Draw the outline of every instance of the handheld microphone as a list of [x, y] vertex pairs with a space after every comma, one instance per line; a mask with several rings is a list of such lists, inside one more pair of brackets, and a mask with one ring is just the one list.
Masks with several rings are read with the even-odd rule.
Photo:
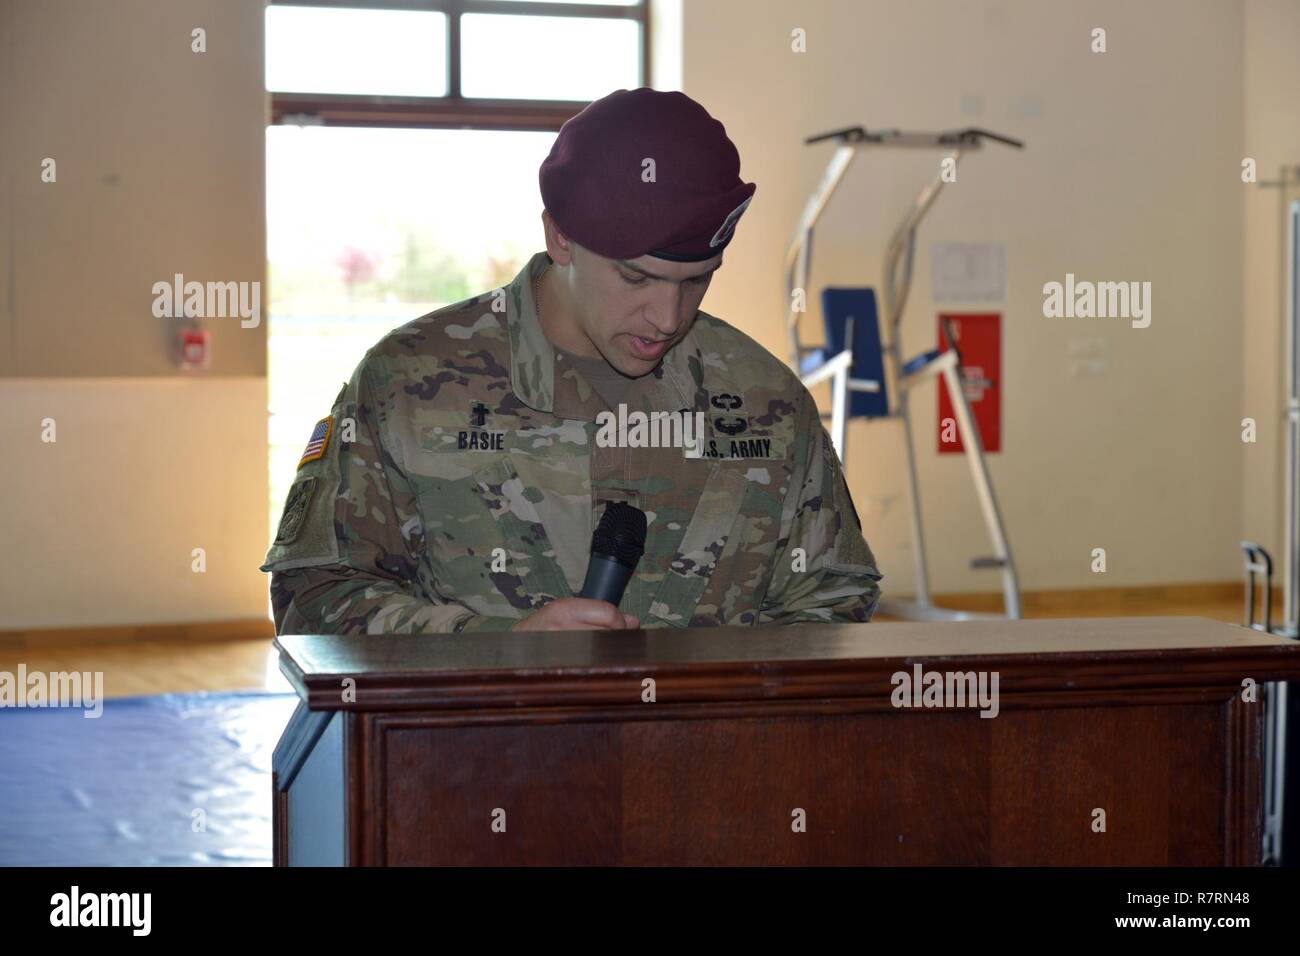
[[606, 601], [616, 606], [620, 603], [627, 584], [644, 552], [647, 529], [645, 512], [623, 502], [609, 502], [593, 535], [590, 562], [580, 597]]

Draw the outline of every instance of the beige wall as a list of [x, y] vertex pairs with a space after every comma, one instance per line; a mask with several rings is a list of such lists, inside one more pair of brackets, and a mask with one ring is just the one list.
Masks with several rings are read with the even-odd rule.
[[[265, 576], [256, 571], [265, 552], [267, 515], [266, 380], [224, 378], [202, 383], [175, 379], [10, 380], [1, 385], [0, 446], [12, 452], [0, 518], [0, 540], [6, 541], [0, 578], [0, 629], [211, 621], [265, 617], [269, 611]], [[41, 441], [41, 421], [54, 419], [56, 442]], [[204, 573], [194, 571], [194, 549], [203, 549]]]
[[[212, 319], [214, 365], [207, 375], [181, 376], [172, 361], [174, 323], [152, 316], [152, 285], [177, 273], [198, 281], [261, 281], [265, 270], [262, 0], [11, 0], [0, 5], [0, 323], [0, 445], [6, 462], [0, 484], [0, 629], [265, 617], [267, 580], [257, 570], [267, 541], [265, 327], [241, 328], [238, 319]], [[207, 29], [207, 53], [191, 53], [191, 29]], [[57, 162], [57, 183], [41, 182], [41, 161], [48, 156]], [[207, 573], [191, 572], [192, 549], [206, 549]], [[42, 442], [42, 422], [54, 419], [57, 441]]]
[[[21, 0], [0, 5], [0, 32], [6, 39], [0, 113], [9, 233], [0, 288], [0, 329], [9, 346], [0, 353], [0, 376], [169, 376], [177, 373], [172, 354], [177, 322], [153, 317], [154, 282], [171, 282], [175, 274], [200, 282], [262, 282], [265, 270], [264, 125], [261, 0]], [[265, 322], [245, 329], [237, 318], [209, 319], [215, 361], [207, 377], [266, 375]], [[191, 30], [205, 29], [207, 52], [191, 52]], [[55, 159], [58, 182], [42, 182], [42, 162]]]
[[[932, 129], [978, 125], [1025, 139], [1023, 154], [992, 147], [968, 158], [922, 228], [903, 346], [909, 355], [933, 346], [936, 307], [930, 299], [930, 242], [937, 239], [1005, 241], [1009, 266], [1004, 318], [1003, 450], [990, 463], [1024, 588], [1109, 586], [1233, 579], [1240, 574], [1242, 369], [1243, 75], [1243, 4], [1216, 0], [958, 2], [946, 0], [787, 3], [779, 0], [685, 3], [683, 88], [724, 121], [758, 190], [704, 307], [745, 328], [784, 358], [782, 258], [794, 224], [833, 147], [800, 145], [803, 136], [846, 125]], [[889, 232], [933, 168], [923, 154], [880, 152], [859, 157], [818, 230], [812, 294], [829, 284], [880, 285], [880, 261]], [[997, 590], [997, 574], [967, 569], [968, 557], [989, 552], [963, 459], [935, 454], [935, 388], [927, 387], [914, 404], [933, 587], [937, 591]], [[911, 557], [899, 428], [893, 423], [854, 423], [847, 466], [855, 500], [892, 594], [911, 593]], [[1117, 319], [1051, 320], [1042, 317], [1043, 284], [1069, 272], [1081, 279], [1151, 281], [1154, 321], [1141, 331]], [[1110, 349], [1110, 374], [1095, 379], [1069, 376], [1071, 339], [1103, 338]], [[1089, 53], [1090, 31], [1099, 25], [1108, 31], [1108, 53]], [[1107, 549], [1108, 574], [1090, 573], [1090, 552]], [[790, 52], [790, 30], [806, 30], [807, 53]], [[818, 335], [819, 315], [809, 314], [808, 334]]]

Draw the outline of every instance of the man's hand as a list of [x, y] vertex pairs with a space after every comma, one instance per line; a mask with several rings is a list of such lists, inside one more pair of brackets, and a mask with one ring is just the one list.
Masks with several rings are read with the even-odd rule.
[[574, 630], [604, 629], [617, 630], [639, 628], [639, 622], [634, 616], [622, 613], [614, 605], [604, 601], [574, 597], [567, 597], [554, 600], [511, 626], [512, 631]]

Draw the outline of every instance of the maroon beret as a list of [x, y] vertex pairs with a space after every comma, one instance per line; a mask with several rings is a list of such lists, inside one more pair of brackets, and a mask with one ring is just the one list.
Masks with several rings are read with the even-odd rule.
[[[757, 188], [740, 180], [739, 155], [723, 126], [699, 104], [680, 92], [660, 92], [645, 87], [632, 90], [621, 89], [593, 102], [564, 124], [539, 171], [542, 202], [561, 231], [578, 244], [608, 258], [629, 259], [647, 254], [675, 261], [702, 261], [716, 256], [730, 241], [736, 223]], [[649, 180], [647, 159], [653, 160], [654, 179]]]

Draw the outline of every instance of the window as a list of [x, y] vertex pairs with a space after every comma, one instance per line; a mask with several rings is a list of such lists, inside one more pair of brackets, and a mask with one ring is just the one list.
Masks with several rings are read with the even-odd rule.
[[588, 102], [613, 90], [644, 85], [650, 72], [648, 0], [552, 2], [533, 0], [275, 0], [266, 11], [266, 83], [271, 96], [272, 124], [302, 120], [325, 125], [344, 125], [555, 130]]
[[268, 345], [271, 533], [273, 537], [303, 446], [368, 347], [392, 329], [442, 306], [508, 282], [542, 244], [537, 171], [560, 125], [593, 99], [619, 88], [642, 86], [648, 73], [645, 2], [546, 2], [542, 0], [397, 0], [299, 3], [273, 2], [266, 10], [266, 74], [273, 124], [267, 131]]

